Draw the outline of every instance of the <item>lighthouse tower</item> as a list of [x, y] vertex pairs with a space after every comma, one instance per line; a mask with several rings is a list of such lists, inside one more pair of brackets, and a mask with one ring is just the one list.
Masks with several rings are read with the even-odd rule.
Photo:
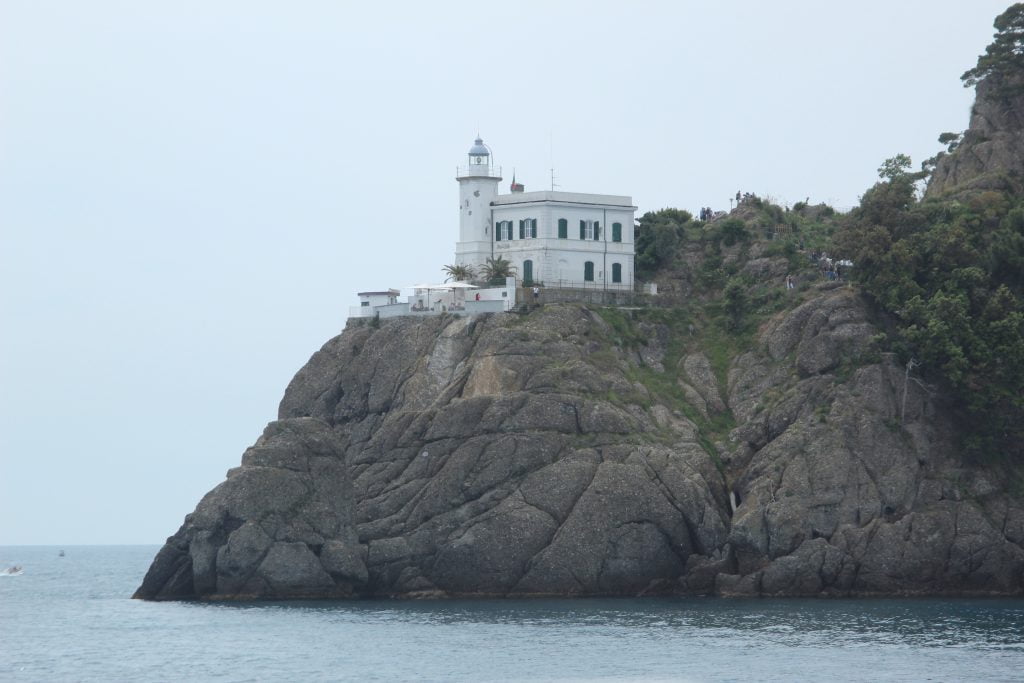
[[493, 166], [491, 151], [478, 136], [468, 153], [468, 164], [464, 167], [459, 167], [456, 180], [459, 184], [459, 240], [456, 246], [456, 264], [470, 266], [478, 270], [492, 254], [493, 227], [491, 217], [491, 203], [498, 197], [498, 186], [501, 180], [500, 171]]

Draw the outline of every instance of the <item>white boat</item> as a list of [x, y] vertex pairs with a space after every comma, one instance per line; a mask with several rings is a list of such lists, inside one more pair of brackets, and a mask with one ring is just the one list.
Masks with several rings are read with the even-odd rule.
[[5, 569], [0, 571], [0, 575], [5, 576], [17, 576], [23, 574], [23, 568], [17, 565]]

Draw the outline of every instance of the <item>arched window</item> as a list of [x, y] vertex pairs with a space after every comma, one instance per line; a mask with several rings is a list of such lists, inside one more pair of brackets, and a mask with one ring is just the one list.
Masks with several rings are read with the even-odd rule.
[[590, 261], [586, 261], [584, 265], [584, 282], [594, 282], [594, 263]]
[[567, 219], [562, 218], [558, 220], [558, 239], [567, 239], [568, 231], [568, 223]]
[[620, 263], [612, 263], [612, 283], [622, 283], [622, 269]]
[[612, 242], [622, 242], [622, 224], [617, 222], [612, 224]]

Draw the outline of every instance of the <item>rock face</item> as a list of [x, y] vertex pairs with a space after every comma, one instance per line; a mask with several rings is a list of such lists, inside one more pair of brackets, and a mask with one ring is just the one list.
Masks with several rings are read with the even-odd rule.
[[[766, 326], [754, 346], [717, 375], [707, 355], [639, 322], [655, 341], [640, 352], [619, 347], [614, 329], [597, 313], [580, 306], [552, 306], [525, 316], [506, 314], [477, 318], [392, 319], [375, 326], [356, 320], [312, 357], [287, 388], [278, 416], [221, 484], [207, 494], [158, 554], [135, 597], [150, 599], [257, 599], [377, 596], [718, 594], [723, 595], [1018, 594], [1024, 591], [1024, 507], [990, 474], [958, 464], [942, 409], [913, 381], [904, 389], [904, 370], [869, 350], [874, 330], [856, 296], [846, 289], [825, 291]], [[736, 428], [712, 440], [710, 422], [731, 415]]]
[[1019, 195], [1024, 189], [1024, 77], [1016, 76], [1010, 84], [995, 76], [990, 76], [978, 84], [969, 126], [959, 146], [951, 153], [938, 159], [926, 192], [926, 197], [937, 197], [947, 194], [973, 190], [1006, 190]]

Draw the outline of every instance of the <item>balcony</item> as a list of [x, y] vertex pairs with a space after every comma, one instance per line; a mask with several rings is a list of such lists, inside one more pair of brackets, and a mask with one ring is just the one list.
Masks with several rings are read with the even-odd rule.
[[469, 166], [461, 166], [457, 167], [457, 178], [471, 177], [492, 178], [501, 179], [501, 167], [484, 167], [480, 165], [473, 165]]

